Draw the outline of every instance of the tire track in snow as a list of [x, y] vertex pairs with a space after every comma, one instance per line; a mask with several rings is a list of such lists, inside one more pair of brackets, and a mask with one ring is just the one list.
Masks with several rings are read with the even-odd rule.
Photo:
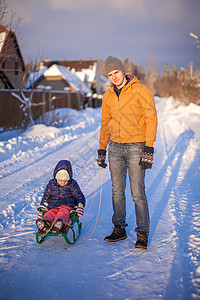
[[[185, 152], [177, 179], [171, 193], [169, 203], [172, 220], [177, 239], [177, 245], [168, 286], [168, 291], [164, 299], [168, 299], [172, 297], [171, 291], [175, 291], [172, 296], [178, 299], [186, 294], [188, 298], [197, 298], [200, 290], [199, 272], [200, 266], [200, 226], [199, 222], [200, 208], [199, 200], [200, 192], [199, 184], [200, 156], [200, 145], [192, 139]], [[184, 272], [186, 268], [188, 272]]]

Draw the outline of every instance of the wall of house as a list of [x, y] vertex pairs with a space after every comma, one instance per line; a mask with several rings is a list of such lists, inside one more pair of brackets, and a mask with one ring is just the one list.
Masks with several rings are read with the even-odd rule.
[[2, 68], [7, 77], [10, 81], [14, 88], [23, 88], [23, 78], [24, 74], [22, 62], [20, 59], [20, 58], [14, 43], [14, 39], [12, 37], [8, 37], [6, 44], [4, 47], [4, 60], [2, 63]]
[[4, 82], [0, 79], [0, 89], [4, 89], [5, 87], [5, 86]]
[[64, 80], [63, 79], [59, 79], [53, 78], [55, 79], [50, 79], [50, 77], [46, 78], [44, 78], [37, 84], [40, 86], [51, 86], [52, 88], [52, 90], [64, 90], [65, 87], [70, 87], [68, 83]]

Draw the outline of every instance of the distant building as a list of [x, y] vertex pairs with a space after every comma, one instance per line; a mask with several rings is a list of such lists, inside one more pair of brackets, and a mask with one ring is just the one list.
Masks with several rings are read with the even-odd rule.
[[54, 64], [49, 66], [45, 66], [38, 72], [34, 72], [30, 74], [25, 88], [27, 89], [38, 88], [49, 88], [53, 90], [68, 90], [72, 92], [80, 92], [84, 94], [90, 93], [92, 92], [84, 82], [74, 73], [62, 65]]
[[41, 64], [42, 67], [49, 67], [54, 64], [60, 65], [65, 67], [73, 73], [75, 73], [81, 80], [83, 82], [95, 93], [100, 94], [103, 92], [104, 81], [100, 73], [98, 60], [61, 60], [57, 61], [47, 60], [43, 60]]
[[23, 87], [23, 79], [25, 72], [25, 67], [24, 63], [18, 43], [14, 32], [0, 25], [0, 89], [4, 89], [21, 88]]

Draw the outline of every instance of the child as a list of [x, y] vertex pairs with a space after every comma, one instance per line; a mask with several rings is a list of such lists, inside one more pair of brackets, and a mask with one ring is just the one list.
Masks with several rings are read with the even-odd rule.
[[85, 203], [85, 198], [77, 182], [72, 177], [72, 167], [70, 161], [66, 160], [59, 161], [54, 170], [54, 178], [50, 180], [46, 187], [40, 206], [38, 208], [39, 211], [43, 210], [47, 211], [42, 219], [37, 218], [36, 224], [39, 230], [44, 233], [52, 226], [51, 230], [58, 231], [62, 231], [68, 223], [70, 215], [70, 211], [74, 206], [78, 206], [76, 210], [78, 216], [83, 216]]

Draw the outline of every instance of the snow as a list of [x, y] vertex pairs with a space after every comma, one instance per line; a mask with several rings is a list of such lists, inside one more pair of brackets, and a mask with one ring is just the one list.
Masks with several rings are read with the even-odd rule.
[[[149, 245], [146, 251], [133, 248], [136, 239], [135, 230], [135, 215], [128, 182], [126, 190], [127, 202], [127, 239], [116, 243], [106, 243], [103, 238], [112, 231], [112, 223], [111, 182], [108, 168], [103, 171], [102, 200], [100, 182], [96, 194], [95, 193], [101, 169], [93, 162], [97, 152], [101, 115], [101, 108], [88, 108], [82, 111], [77, 111], [70, 109], [59, 109], [52, 113], [56, 127], [39, 124], [32, 126], [24, 132], [16, 131], [0, 134], [0, 180], [1, 184], [0, 195], [1, 199], [0, 222], [0, 299], [138, 299], [200, 299], [200, 187], [199, 183], [200, 153], [199, 131], [200, 123], [200, 107], [196, 105], [182, 106], [174, 102], [172, 98], [155, 98], [157, 107], [159, 124], [155, 148], [153, 169], [146, 171], [146, 187], [151, 219]], [[69, 246], [61, 237], [49, 237], [41, 246], [35, 241], [37, 209], [46, 185], [51, 178], [55, 164], [61, 159], [69, 159], [72, 163], [74, 175], [86, 197], [87, 202], [81, 235], [74, 246]], [[100, 213], [97, 220], [97, 214], [100, 207]]]
[[[63, 66], [55, 64], [48, 68], [46, 67], [42, 68], [39, 72], [34, 73], [34, 72], [30, 74], [26, 86], [27, 89], [31, 87], [32, 84], [36, 81], [42, 76], [49, 77], [60, 76], [66, 81], [73, 87], [75, 91], [80, 91], [84, 93], [88, 93], [92, 91], [80, 80], [80, 79], [77, 75], [73, 73], [65, 67]], [[41, 87], [43, 86], [38, 86], [38, 88]]]
[[90, 66], [91, 67], [86, 69], [82, 68], [81, 71], [75, 71], [75, 73], [83, 82], [86, 77], [87, 81], [87, 82], [91, 83], [94, 82], [96, 75], [97, 63], [94, 63]]
[[84, 93], [88, 93], [91, 92], [91, 91], [77, 75], [73, 73], [65, 67], [60, 65], [54, 65], [49, 68], [49, 73], [50, 71], [50, 69], [54, 67], [55, 68], [57, 68], [62, 76], [69, 84], [73, 86], [76, 91], [80, 91]]
[[6, 32], [1, 32], [0, 35], [0, 53], [1, 53], [5, 40], [6, 36]]
[[25, 87], [27, 89], [31, 88], [31, 87], [34, 83], [35, 82], [44, 75], [44, 73], [47, 69], [47, 67], [44, 67], [37, 72], [33, 72], [29, 75], [28, 80]]

